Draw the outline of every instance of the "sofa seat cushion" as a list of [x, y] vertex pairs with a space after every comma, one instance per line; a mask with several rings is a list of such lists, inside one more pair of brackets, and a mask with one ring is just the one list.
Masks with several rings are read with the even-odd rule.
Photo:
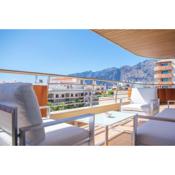
[[76, 144], [84, 139], [87, 139], [89, 136], [89, 131], [82, 128], [76, 127], [72, 125], [64, 123], [63, 124], [59, 124], [50, 126], [49, 127], [45, 127], [45, 140], [39, 144], [42, 145], [48, 145], [52, 146], [61, 145], [76, 145]]
[[155, 121], [151, 120], [145, 123], [141, 126], [137, 128], [137, 137], [136, 141], [137, 145], [175, 145], [175, 123], [171, 122], [159, 121]]
[[149, 112], [150, 110], [150, 105], [148, 104], [140, 104], [132, 103], [134, 104], [123, 105], [121, 108], [121, 110], [126, 111], [134, 111], [143, 112], [141, 111]]

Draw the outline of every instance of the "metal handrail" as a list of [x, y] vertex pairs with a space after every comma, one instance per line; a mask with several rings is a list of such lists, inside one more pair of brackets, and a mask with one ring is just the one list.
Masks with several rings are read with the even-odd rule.
[[[80, 102], [72, 102], [64, 103], [64, 106], [78, 105], [82, 104], [86, 104], [90, 105], [91, 103], [91, 101], [85, 101], [87, 102], [82, 101]], [[52, 107], [57, 107], [57, 106], [61, 107], [62, 104], [58, 104], [62, 102], [58, 102], [57, 104], [52, 104]], [[115, 101], [116, 99], [119, 100], [127, 98], [128, 100], [128, 97], [124, 97], [120, 98], [112, 99], [113, 101], [114, 99], [114, 104], [117, 102]], [[110, 101], [111, 99], [109, 100], [100, 100], [100, 102]], [[93, 100], [92, 103], [99, 102], [97, 100]]]
[[[124, 81], [114, 80], [110, 80], [95, 78], [80, 77], [71, 75], [64, 75], [60, 74], [46, 73], [39, 72], [25, 71], [14, 70], [4, 69], [0, 69], [0, 73], [15, 74], [26, 75], [41, 76], [56, 77], [62, 77], [73, 78], [77, 78], [81, 80], [85, 80], [98, 81], [112, 83], [114, 84], [121, 83], [135, 85], [133, 84], [140, 85], [154, 85], [152, 86], [160, 85], [160, 86], [163, 84], [153, 83], [146, 83], [132, 82]], [[165, 83], [164, 85], [166, 85]], [[167, 85], [169, 85], [168, 83]]]

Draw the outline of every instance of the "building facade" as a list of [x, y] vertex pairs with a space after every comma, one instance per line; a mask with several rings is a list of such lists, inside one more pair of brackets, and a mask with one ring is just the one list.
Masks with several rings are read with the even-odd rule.
[[[97, 85], [94, 87], [91, 85], [86, 84], [81, 80], [77, 78], [61, 77], [54, 78], [54, 76], [51, 80], [50, 78], [49, 87], [49, 92], [48, 96], [49, 102], [56, 104], [58, 104], [62, 102], [65, 103], [69, 104], [70, 103], [79, 104], [79, 103], [84, 105], [82, 106], [90, 105], [91, 99], [91, 95], [94, 93], [100, 92], [104, 90], [101, 86], [97, 86]], [[95, 99], [95, 104], [98, 104], [98, 99]]]
[[160, 85], [157, 86], [162, 87], [173, 87], [175, 84], [175, 60], [173, 59], [166, 59], [164, 60], [158, 61], [155, 63], [154, 74], [154, 78], [156, 83]]

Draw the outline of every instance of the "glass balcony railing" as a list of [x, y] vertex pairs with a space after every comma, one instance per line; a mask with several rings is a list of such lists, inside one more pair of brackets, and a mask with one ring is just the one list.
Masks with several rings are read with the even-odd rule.
[[[131, 95], [130, 90], [133, 87], [160, 87], [166, 85], [170, 86], [173, 82], [162, 82], [158, 81], [155, 83], [149, 83], [129, 82], [108, 80], [80, 77], [69, 76], [54, 74], [43, 73], [33, 72], [20, 71], [8, 70], [0, 69], [0, 75], [8, 74], [8, 77], [13, 77], [13, 81], [8, 78], [0, 82], [2, 83], [5, 82], [29, 82], [33, 84], [35, 92], [36, 92], [40, 106], [50, 106], [52, 112], [58, 112], [68, 110], [73, 110], [77, 108], [99, 107], [99, 106], [119, 104], [121, 99], [127, 103]], [[171, 76], [168, 74], [164, 74], [159, 78], [168, 78], [164, 76]], [[42, 109], [43, 112], [46, 109]]]

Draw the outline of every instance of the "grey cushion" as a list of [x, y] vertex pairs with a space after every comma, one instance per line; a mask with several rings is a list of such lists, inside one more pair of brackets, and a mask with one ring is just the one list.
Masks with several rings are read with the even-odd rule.
[[[3, 83], [5, 84], [0, 84], [0, 103], [8, 105], [16, 106], [18, 109], [18, 127], [24, 127], [33, 125], [42, 124], [42, 121], [38, 103], [36, 97], [36, 96], [33, 90], [32, 84], [28, 83]], [[38, 144], [42, 141], [44, 140], [45, 136], [44, 130], [41, 126], [37, 131], [37, 135], [35, 131], [31, 131], [27, 133], [26, 140], [27, 144], [29, 144], [33, 145]], [[0, 127], [9, 132], [11, 129], [9, 125], [6, 123], [10, 123], [10, 118], [1, 111], [0, 112], [0, 117], [6, 117], [5, 123], [1, 123]]]
[[[89, 138], [89, 134], [88, 130], [86, 130], [82, 128], [76, 127], [72, 125], [64, 123], [63, 124], [59, 124], [51, 126], [45, 128], [45, 132], [46, 136], [44, 141], [39, 144], [42, 145], [48, 145], [52, 146], [61, 145], [75, 145], [79, 142], [85, 139]], [[47, 120], [43, 122], [47, 122], [51, 120]]]
[[[142, 125], [143, 126], [138, 127], [137, 132], [137, 138], [136, 140], [138, 145], [175, 145], [175, 122], [171, 122], [159, 121], [150, 120]], [[175, 119], [175, 109], [166, 109], [160, 113], [155, 116], [157, 117], [161, 117], [166, 118]]]

